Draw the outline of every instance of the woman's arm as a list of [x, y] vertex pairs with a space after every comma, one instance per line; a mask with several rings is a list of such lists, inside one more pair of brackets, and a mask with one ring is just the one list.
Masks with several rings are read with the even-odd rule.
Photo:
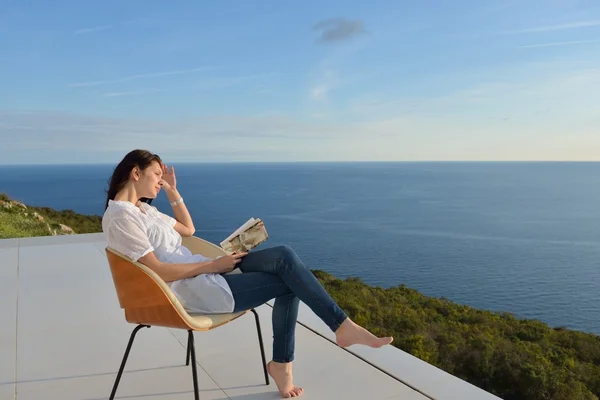
[[[195, 232], [195, 228], [190, 214], [184, 202], [180, 201], [179, 203], [172, 206], [173, 210], [174, 216], [177, 221], [175, 224], [174, 229], [182, 236], [192, 236]], [[171, 189], [164, 189], [170, 202], [174, 202], [182, 198], [179, 192], [175, 189], [169, 188]]]
[[138, 259], [138, 261], [152, 270], [166, 282], [174, 281], [192, 277], [197, 275], [216, 272], [214, 260], [192, 263], [177, 264], [175, 263], [166, 263], [158, 260], [153, 251]]
[[232, 271], [235, 267], [247, 253], [242, 253], [223, 256], [213, 260], [194, 263], [187, 263], [183, 264], [169, 263], [162, 262], [157, 259], [153, 251], [152, 251], [137, 260], [152, 270], [166, 282], [168, 282], [193, 277], [201, 274], [216, 273], [226, 273]]
[[177, 202], [172, 205], [175, 219], [177, 220], [174, 229], [182, 236], [192, 236], [195, 232], [195, 228], [189, 212], [180, 194], [176, 188], [176, 179], [174, 167], [172, 165], [170, 171], [164, 163], [163, 168], [162, 185], [166, 193], [170, 203]]

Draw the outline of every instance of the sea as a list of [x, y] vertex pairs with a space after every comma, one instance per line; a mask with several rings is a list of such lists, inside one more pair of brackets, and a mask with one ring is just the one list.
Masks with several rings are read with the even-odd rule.
[[[358, 277], [366, 283], [387, 288], [404, 284], [428, 296], [446, 298], [460, 304], [493, 311], [512, 313], [519, 318], [540, 320], [550, 325], [600, 334], [600, 162], [421, 162], [291, 163], [251, 163], [175, 164], [177, 185], [194, 220], [197, 235], [217, 244], [250, 217], [262, 218], [271, 238], [259, 248], [284, 244], [291, 245], [309, 268], [324, 270], [339, 278]], [[34, 165], [28, 166], [0, 166], [0, 191], [26, 204], [100, 215], [104, 212], [105, 192], [114, 165]], [[152, 204], [167, 213], [173, 215], [163, 192]]]

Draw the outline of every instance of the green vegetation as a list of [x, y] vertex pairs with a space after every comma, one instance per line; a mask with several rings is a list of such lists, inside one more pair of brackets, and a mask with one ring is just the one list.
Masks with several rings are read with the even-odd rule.
[[81, 234], [88, 233], [97, 233], [102, 231], [102, 217], [95, 215], [85, 215], [76, 213], [70, 209], [58, 211], [47, 207], [27, 207], [31, 210], [37, 212], [52, 221], [59, 224], [63, 224], [72, 228], [74, 232]]
[[322, 271], [312, 271], [333, 297], [354, 321], [364, 326], [378, 335], [394, 336], [393, 345], [423, 360], [506, 400], [597, 400], [600, 395], [600, 336], [558, 328], [554, 329], [539, 321], [518, 319], [507, 313], [495, 313], [453, 303], [447, 300], [428, 297], [402, 285], [387, 289], [365, 285], [358, 278], [338, 279]]
[[46, 236], [51, 234], [46, 223], [15, 212], [8, 212], [4, 210], [0, 210], [0, 239], [9, 238], [40, 236]]
[[[357, 322], [377, 334], [394, 337], [394, 346], [506, 400], [597, 400], [600, 396], [600, 336], [559, 328], [552, 328], [539, 321], [518, 319], [507, 313], [495, 313], [453, 303], [447, 300], [427, 297], [403, 285], [387, 289], [365, 285], [359, 278], [338, 279], [322, 271], [314, 270], [315, 275], [344, 310]], [[11, 200], [5, 195], [0, 194], [0, 238], [38, 236], [66, 233], [61, 224], [71, 227], [75, 233], [101, 232], [101, 217], [77, 214], [70, 210], [57, 211], [44, 207], [27, 207]]]
[[71, 210], [63, 210], [59, 211], [46, 207], [39, 207], [27, 206], [11, 199], [5, 194], [0, 193], [0, 239], [7, 238], [42, 236], [81, 233], [88, 233], [101, 232], [101, 217], [94, 215], [86, 215], [78, 214]]

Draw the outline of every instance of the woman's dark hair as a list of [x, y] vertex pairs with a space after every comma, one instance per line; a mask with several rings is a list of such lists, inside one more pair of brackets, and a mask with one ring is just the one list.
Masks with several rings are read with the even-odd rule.
[[[108, 190], [106, 191], [107, 195], [105, 206], [105, 211], [107, 208], [110, 200], [114, 200], [116, 195], [124, 186], [128, 180], [132, 169], [137, 167], [141, 170], [145, 170], [147, 168], [155, 161], [162, 165], [162, 161], [159, 156], [146, 150], [136, 149], [129, 152], [115, 168], [109, 182]], [[138, 200], [150, 203], [152, 199], [142, 198]]]

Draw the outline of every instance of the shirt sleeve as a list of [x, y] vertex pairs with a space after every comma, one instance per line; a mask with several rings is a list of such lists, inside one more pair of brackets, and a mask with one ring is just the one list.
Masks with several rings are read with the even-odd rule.
[[149, 240], [145, 230], [141, 221], [125, 216], [121, 216], [113, 219], [108, 226], [106, 234], [109, 247], [114, 249], [136, 261], [150, 252], [155, 250]]

